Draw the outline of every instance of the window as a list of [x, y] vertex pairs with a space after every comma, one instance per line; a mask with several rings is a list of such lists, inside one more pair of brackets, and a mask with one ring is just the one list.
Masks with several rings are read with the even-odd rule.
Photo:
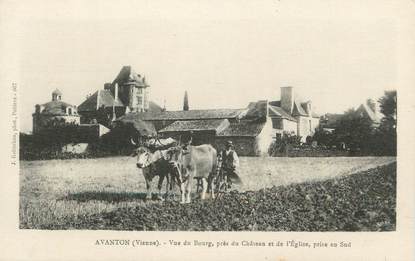
[[282, 119], [278, 118], [272, 118], [272, 127], [275, 129], [281, 129], [283, 128], [282, 123]]
[[143, 93], [143, 89], [142, 88], [138, 88], [137, 92], [138, 94], [142, 94]]
[[137, 96], [137, 105], [141, 106], [143, 103], [143, 97], [141, 96]]

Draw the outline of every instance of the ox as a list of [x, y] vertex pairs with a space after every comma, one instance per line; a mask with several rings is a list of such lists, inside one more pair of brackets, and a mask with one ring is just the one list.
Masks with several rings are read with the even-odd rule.
[[[169, 156], [170, 162], [174, 164], [179, 172], [179, 176], [182, 182], [180, 186], [181, 194], [181, 203], [190, 203], [191, 199], [190, 195], [191, 191], [192, 179], [197, 178], [202, 180], [202, 188], [201, 199], [205, 199], [205, 195], [209, 184], [211, 188], [213, 177], [216, 175], [217, 157], [217, 153], [215, 148], [207, 144], [196, 146], [188, 145], [185, 149], [179, 146], [171, 148], [166, 152], [171, 155]], [[211, 189], [213, 199], [214, 196], [213, 189]]]
[[[151, 189], [151, 184], [154, 177], [157, 176], [159, 177], [158, 182], [158, 191], [157, 198], [161, 200], [163, 199], [161, 195], [162, 185], [165, 178], [167, 182], [166, 185], [166, 199], [169, 195], [169, 191], [172, 191], [174, 182], [181, 183], [180, 175], [176, 165], [170, 161], [169, 161], [168, 157], [172, 153], [166, 153], [170, 150], [166, 149], [157, 149], [156, 142], [155, 140], [148, 142], [145, 144], [138, 147], [134, 152], [132, 156], [137, 156], [137, 161], [136, 166], [141, 169], [146, 183], [147, 194], [146, 198], [151, 199], [152, 192]], [[160, 142], [160, 140], [157, 140], [162, 147], [171, 146], [175, 141], [169, 140], [165, 143]], [[132, 144], [138, 145], [135, 143], [131, 140]]]

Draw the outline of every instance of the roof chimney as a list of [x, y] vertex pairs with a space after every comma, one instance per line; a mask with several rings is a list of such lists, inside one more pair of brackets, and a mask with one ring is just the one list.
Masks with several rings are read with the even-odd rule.
[[293, 110], [294, 100], [293, 87], [289, 86], [290, 87], [281, 87], [281, 108], [285, 110], [287, 112], [291, 114]]
[[104, 89], [106, 90], [110, 90], [111, 88], [111, 83], [104, 83]]

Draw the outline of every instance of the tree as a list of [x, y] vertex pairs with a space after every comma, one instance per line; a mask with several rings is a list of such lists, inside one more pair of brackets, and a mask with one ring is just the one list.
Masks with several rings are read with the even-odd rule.
[[183, 104], [183, 111], [188, 111], [189, 109], [188, 94], [186, 90], [185, 92]]
[[381, 126], [391, 131], [393, 131], [393, 129], [396, 133], [397, 113], [397, 94], [396, 90], [391, 90], [393, 91], [385, 91], [385, 94], [379, 100], [380, 105], [380, 109], [385, 118], [382, 119]]
[[380, 107], [381, 112], [384, 116], [381, 121], [379, 128], [379, 139], [381, 140], [383, 149], [384, 150], [384, 154], [389, 155], [396, 155], [397, 137], [396, 129], [397, 125], [397, 93], [395, 89], [391, 91], [385, 91], [384, 95], [379, 99]]
[[367, 116], [358, 114], [354, 109], [350, 109], [344, 113], [339, 122], [339, 124], [334, 133], [335, 142], [339, 144], [343, 142], [353, 151], [361, 151], [365, 153], [370, 153], [372, 150], [373, 136], [375, 133], [375, 128], [374, 130], [371, 120]]

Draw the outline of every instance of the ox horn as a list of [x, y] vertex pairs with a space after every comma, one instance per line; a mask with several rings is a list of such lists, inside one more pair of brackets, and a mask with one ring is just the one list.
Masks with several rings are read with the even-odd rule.
[[156, 136], [156, 140], [161, 146], [165, 146], [167, 144], [164, 144], [161, 142], [159, 134], [157, 132]]

